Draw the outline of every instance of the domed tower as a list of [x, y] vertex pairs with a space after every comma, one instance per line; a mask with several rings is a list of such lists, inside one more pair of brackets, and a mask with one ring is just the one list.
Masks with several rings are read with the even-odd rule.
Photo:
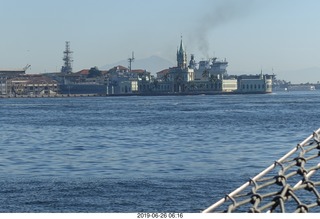
[[187, 66], [191, 69], [196, 69], [196, 66], [197, 64], [194, 57], [194, 54], [191, 54], [191, 59], [189, 63], [189, 66]]
[[177, 66], [182, 69], [186, 69], [187, 67], [187, 55], [184, 48], [182, 38], [181, 36], [181, 40], [179, 49], [177, 51]]

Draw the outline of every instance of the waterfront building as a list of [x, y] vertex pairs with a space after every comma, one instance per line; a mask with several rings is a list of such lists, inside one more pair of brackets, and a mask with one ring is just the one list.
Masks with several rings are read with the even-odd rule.
[[127, 94], [134, 93], [149, 92], [151, 88], [151, 73], [145, 70], [141, 69], [132, 69], [130, 72], [130, 69], [123, 66], [115, 66], [115, 67], [109, 70], [108, 71], [108, 76], [107, 87], [108, 85], [107, 95], [112, 94]]
[[177, 55], [176, 53], [177, 61], [177, 65], [178, 66], [169, 68], [157, 73], [157, 79], [159, 82], [156, 87], [157, 92], [158, 91], [165, 92], [186, 92], [188, 87], [189, 82], [194, 80], [194, 70], [188, 66], [187, 65], [187, 54], [183, 44], [182, 38], [181, 37], [180, 45], [177, 50]]
[[231, 92], [237, 90], [237, 79], [232, 77], [228, 77], [226, 67], [227, 69], [228, 63], [226, 60], [222, 61], [218, 61], [217, 58], [210, 59], [206, 61], [200, 61], [199, 64], [195, 61], [195, 57], [192, 53], [190, 61], [187, 67], [187, 55], [183, 43], [182, 38], [179, 47], [177, 51], [177, 67], [173, 67], [168, 69], [163, 70], [157, 73], [157, 82], [154, 87], [155, 92], [163, 92], [167, 93], [171, 92], [200, 93], [204, 92], [208, 93], [221, 92]]
[[165, 69], [161, 71], [156, 73], [156, 76], [157, 80], [162, 82], [166, 82], [168, 81], [169, 69]]
[[145, 70], [139, 69], [134, 69], [130, 71], [129, 69], [123, 66], [119, 65], [112, 68], [107, 71], [101, 71], [96, 67], [89, 69], [84, 69], [76, 73], [66, 75], [62, 74], [63, 82], [60, 86], [60, 92], [63, 94], [88, 94], [109, 95], [130, 94], [149, 90], [150, 88], [151, 73]]
[[54, 95], [58, 93], [58, 83], [55, 81], [45, 76], [41, 75], [25, 75], [17, 77], [8, 80], [7, 83], [7, 94], [10, 96], [21, 96], [25, 95], [29, 96], [50, 95]]
[[27, 69], [28, 68], [31, 66], [27, 65], [25, 68], [21, 69], [11, 70], [5, 69], [1, 69], [0, 72], [0, 95], [7, 95], [8, 86], [7, 81], [20, 75], [24, 75]]
[[221, 91], [224, 92], [233, 92], [238, 90], [238, 83], [237, 79], [233, 78], [228, 78], [230, 79], [222, 79], [221, 82]]
[[257, 75], [244, 75], [238, 76], [238, 92], [245, 93], [271, 93], [272, 91], [272, 87], [273, 75], [263, 75], [261, 71], [261, 74]]
[[236, 85], [238, 84], [237, 79], [233, 78], [227, 78], [229, 79], [225, 79], [205, 80], [196, 80], [189, 82], [188, 87], [188, 91], [191, 92], [208, 92], [206, 93], [215, 92], [232, 92], [236, 91], [238, 86]]
[[133, 73], [136, 75], [132, 78], [136, 78], [138, 83], [138, 90], [137, 88], [136, 92], [150, 92], [152, 88], [151, 84], [152, 76], [151, 78], [151, 73], [141, 69], [136, 69], [138, 70], [132, 70], [132, 74]]
[[152, 90], [153, 92], [158, 93], [172, 93], [173, 91], [173, 83], [169, 81], [160, 81], [157, 79], [155, 79], [153, 83]]

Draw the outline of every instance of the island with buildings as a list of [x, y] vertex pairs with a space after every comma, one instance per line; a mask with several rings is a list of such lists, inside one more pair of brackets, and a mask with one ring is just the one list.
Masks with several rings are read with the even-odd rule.
[[100, 70], [96, 67], [75, 72], [72, 71], [72, 52], [70, 49], [70, 43], [66, 41], [66, 46], [63, 59], [64, 64], [60, 72], [37, 74], [26, 74], [26, 70], [31, 66], [29, 65], [22, 69], [14, 70], [0, 70], [0, 97], [46, 97], [95, 95], [102, 96], [137, 95], [186, 95], [209, 94], [220, 94], [233, 93], [237, 94], [256, 93], [271, 93], [274, 75], [263, 74], [251, 75], [228, 75], [227, 71], [228, 63], [226, 59], [220, 60], [213, 58], [196, 62], [195, 56], [191, 54], [189, 62], [188, 61], [182, 38], [177, 50], [177, 65], [163, 70], [153, 75], [145, 69], [131, 69], [134, 56], [128, 59], [129, 63], [128, 67], [120, 66], [116, 66], [108, 70]]

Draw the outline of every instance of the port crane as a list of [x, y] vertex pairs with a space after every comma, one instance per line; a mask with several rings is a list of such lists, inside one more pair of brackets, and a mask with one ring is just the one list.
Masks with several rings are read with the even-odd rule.
[[23, 68], [23, 71], [27, 71], [31, 66], [32, 65], [28, 64]]

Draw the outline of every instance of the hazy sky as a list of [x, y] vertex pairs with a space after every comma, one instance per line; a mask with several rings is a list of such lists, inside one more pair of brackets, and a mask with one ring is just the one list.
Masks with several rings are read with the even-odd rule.
[[[276, 74], [281, 72], [281, 78], [289, 80], [295, 80], [297, 76], [286, 72], [310, 68], [320, 68], [320, 1], [316, 0], [200, 0], [195, 1], [183, 0], [50, 0], [0, 0], [0, 24], [1, 29], [0, 54], [0, 68], [23, 68], [27, 63], [33, 66], [26, 73], [50, 72], [59, 70], [63, 64], [62, 58], [65, 45], [65, 41], [70, 41], [74, 60], [73, 67], [75, 71], [94, 66], [99, 66], [125, 59], [134, 51], [137, 59], [145, 58], [152, 55], [157, 55], [176, 63], [176, 51], [182, 33], [189, 59], [191, 53], [195, 54], [197, 60], [213, 56], [229, 60], [229, 72], [255, 72], [259, 73], [261, 68], [266, 73], [271, 73], [273, 68]], [[314, 74], [314, 81], [320, 81], [320, 76]], [[302, 82], [304, 77], [300, 75]]]

